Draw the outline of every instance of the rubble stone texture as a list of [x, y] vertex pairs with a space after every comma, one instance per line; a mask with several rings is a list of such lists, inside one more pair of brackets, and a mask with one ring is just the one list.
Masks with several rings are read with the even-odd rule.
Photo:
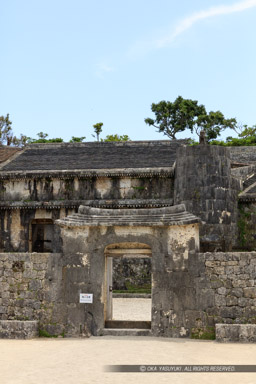
[[[144, 251], [145, 260], [150, 260], [145, 272], [151, 283], [152, 297], [151, 320], [151, 333], [156, 336], [177, 337], [213, 337], [215, 324], [233, 325], [240, 324], [256, 324], [256, 244], [255, 213], [256, 191], [256, 147], [238, 148], [226, 148], [206, 145], [188, 146], [184, 140], [155, 142], [34, 144], [17, 151], [0, 148], [0, 253], [0, 320], [10, 322], [2, 324], [4, 336], [25, 337], [30, 321], [37, 321], [39, 330], [54, 336], [69, 336], [84, 337], [103, 334], [107, 309], [107, 266], [110, 255], [119, 256], [116, 269], [123, 271], [133, 251], [139, 266], [129, 266], [130, 271], [140, 270], [142, 276], [140, 256]], [[80, 293], [93, 293], [93, 304], [85, 304], [78, 302]], [[141, 280], [138, 276], [131, 283], [141, 284]], [[119, 279], [119, 289], [122, 284], [122, 275]], [[229, 338], [223, 334], [223, 339]]]
[[38, 329], [38, 321], [28, 321], [8, 320], [0, 320], [0, 338], [5, 339], [29, 339], [33, 338], [38, 337], [39, 334]]
[[216, 324], [216, 341], [221, 342], [246, 342], [244, 343], [252, 342], [256, 342], [256, 325], [254, 324]]

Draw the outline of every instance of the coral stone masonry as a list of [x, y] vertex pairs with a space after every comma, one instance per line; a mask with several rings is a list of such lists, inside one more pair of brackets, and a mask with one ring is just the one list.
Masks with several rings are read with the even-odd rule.
[[[256, 220], [255, 212], [256, 194], [256, 153], [253, 147], [228, 148], [201, 144], [192, 147], [184, 140], [165, 141], [102, 143], [62, 143], [29, 145], [22, 150], [0, 147], [0, 280], [0, 338], [29, 338], [38, 335], [84, 337], [115, 333], [110, 324], [126, 328], [126, 334], [151, 334], [156, 336], [177, 337], [215, 338], [215, 323], [217, 341], [255, 341], [256, 309]], [[151, 296], [151, 322], [117, 322], [113, 318], [113, 290], [125, 290], [132, 286], [135, 291], [144, 284]], [[136, 324], [143, 329], [136, 331]]]

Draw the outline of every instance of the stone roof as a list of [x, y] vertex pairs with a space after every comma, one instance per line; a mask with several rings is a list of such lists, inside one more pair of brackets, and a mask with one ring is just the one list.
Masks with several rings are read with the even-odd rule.
[[6, 146], [1, 146], [0, 144], [0, 163], [6, 162], [9, 159], [18, 152], [21, 151], [21, 148]]
[[256, 201], [256, 185], [255, 174], [252, 181], [252, 182], [248, 187], [244, 189], [244, 191], [239, 194], [239, 201], [245, 201], [243, 202], [250, 201]]
[[231, 162], [234, 163], [241, 163], [245, 165], [254, 164], [256, 163], [256, 146], [231, 146], [230, 149], [230, 154]]
[[239, 195], [239, 201], [244, 201], [242, 202], [251, 201], [255, 201], [256, 199], [256, 175], [255, 170], [254, 168], [254, 172], [248, 174], [247, 178], [243, 181], [243, 190]]
[[63, 200], [41, 201], [0, 201], [0, 210], [5, 209], [13, 210], [20, 209], [44, 209], [49, 210], [63, 208], [77, 208], [82, 205], [86, 205], [91, 207], [104, 208], [118, 209], [129, 208], [147, 208], [168, 207], [173, 205], [173, 199], [113, 199], [109, 200]]
[[28, 146], [12, 161], [2, 167], [1, 172], [40, 172], [87, 170], [103, 170], [124, 169], [171, 168], [175, 162], [176, 154], [176, 149], [180, 146], [185, 144], [186, 140], [148, 141], [126, 142], [110, 142], [104, 143], [98, 142], [86, 143], [64, 143], [42, 144], [33, 144]]
[[256, 183], [256, 173], [253, 173], [251, 174], [247, 177], [243, 183], [244, 189], [246, 189], [255, 183]]
[[184, 203], [172, 207], [145, 209], [109, 209], [95, 208], [87, 206], [79, 206], [79, 212], [62, 219], [56, 220], [56, 223], [62, 226], [72, 227], [85, 226], [111, 226], [115, 225], [122, 226], [159, 226], [182, 225], [186, 225], [200, 222], [200, 219], [186, 211]]

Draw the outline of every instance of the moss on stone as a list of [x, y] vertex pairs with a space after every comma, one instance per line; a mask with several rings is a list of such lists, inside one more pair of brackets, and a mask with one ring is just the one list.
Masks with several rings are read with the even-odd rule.
[[191, 333], [191, 339], [211, 340], [215, 340], [215, 327], [204, 327], [202, 328], [192, 328]]
[[39, 329], [39, 337], [52, 338], [56, 338], [59, 336], [54, 334], [55, 335], [53, 335], [49, 333], [45, 330], [41, 329]]

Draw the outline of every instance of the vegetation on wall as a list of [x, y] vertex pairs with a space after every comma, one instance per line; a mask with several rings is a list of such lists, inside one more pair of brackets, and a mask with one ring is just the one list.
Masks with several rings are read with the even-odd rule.
[[[12, 123], [9, 118], [9, 113], [5, 116], [0, 116], [0, 144], [10, 146], [22, 147], [27, 144], [40, 143], [59, 143], [64, 142], [63, 138], [49, 138], [48, 133], [42, 132], [37, 133], [38, 138], [32, 138], [22, 134], [18, 137], [14, 135], [12, 128]], [[97, 139], [97, 141], [106, 142], [123, 142], [131, 140], [128, 135], [123, 135], [115, 134], [107, 135], [105, 139], [99, 138], [100, 134], [102, 130], [103, 123], [97, 123], [93, 126]], [[73, 135], [69, 141], [71, 143], [80, 143], [85, 141], [86, 137], [85, 136], [77, 137]], [[95, 137], [95, 135], [91, 136]]]
[[[256, 146], [256, 124], [250, 127], [242, 124], [238, 124], [236, 118], [226, 118], [220, 110], [207, 112], [206, 108], [203, 104], [199, 104], [197, 100], [187, 99], [179, 96], [172, 102], [163, 100], [157, 103], [151, 103], [151, 110], [155, 116], [152, 118], [149, 117], [144, 119], [145, 123], [156, 128], [158, 132], [163, 134], [172, 140], [176, 139], [176, 135], [187, 130], [200, 136], [201, 131], [205, 132], [207, 141], [212, 145], [229, 146]], [[32, 143], [47, 143], [64, 142], [63, 138], [49, 138], [48, 134], [40, 131], [35, 139], [22, 134], [15, 136], [12, 130], [12, 123], [8, 114], [5, 116], [0, 116], [0, 144], [20, 147]], [[105, 139], [99, 137], [103, 129], [103, 123], [101, 122], [92, 125], [95, 135], [91, 135], [99, 142], [109, 142], [130, 141], [129, 135], [111, 134], [106, 136]], [[232, 129], [239, 137], [228, 136], [226, 141], [217, 139], [226, 128]], [[86, 136], [78, 137], [73, 135], [68, 142], [73, 143], [85, 142]], [[199, 144], [195, 140], [191, 139], [191, 145]]]
[[256, 220], [256, 210], [253, 206], [241, 204], [239, 206], [239, 217], [237, 225], [238, 225], [238, 246], [243, 250], [251, 251], [256, 250], [255, 226]]

